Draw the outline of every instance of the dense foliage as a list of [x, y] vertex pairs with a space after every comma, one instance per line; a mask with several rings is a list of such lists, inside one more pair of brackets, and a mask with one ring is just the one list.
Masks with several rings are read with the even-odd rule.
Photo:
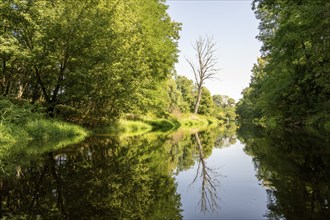
[[179, 24], [172, 21], [166, 12], [167, 7], [160, 1], [135, 0], [121, 1], [106, 0], [86, 1], [68, 0], [70, 1], [52, 0], [21, 1], [13, 0], [7, 0], [0, 3], [1, 12], [0, 27], [0, 54], [1, 66], [0, 95], [27, 99], [33, 103], [39, 102], [46, 106], [49, 113], [54, 114], [60, 110], [66, 114], [70, 112], [80, 119], [86, 120], [90, 117], [101, 121], [104, 117], [116, 117], [125, 110], [139, 108], [142, 104], [145, 108], [151, 102], [152, 92], [159, 83], [167, 79], [177, 58], [177, 44]]
[[78, 126], [52, 119], [47, 119], [42, 112], [37, 106], [30, 105], [29, 103], [21, 101], [4, 99], [0, 99], [0, 144], [1, 150], [6, 149], [6, 144], [11, 144], [15, 142], [20, 141], [20, 145], [26, 145], [28, 141], [34, 140], [43, 141], [47, 141], [57, 139], [68, 139], [83, 140], [87, 135], [86, 130]]
[[[202, 87], [201, 92], [202, 95], [199, 106], [199, 114], [209, 116], [215, 117], [220, 120], [227, 121], [234, 121], [236, 117], [235, 110], [235, 100], [225, 95], [214, 95], [212, 96], [210, 92], [206, 87]], [[194, 85], [193, 81], [184, 76], [177, 76], [176, 79], [177, 88], [181, 94], [180, 98], [180, 102], [178, 103], [178, 107], [182, 113], [194, 112], [199, 90], [196, 85]]]
[[258, 39], [263, 42], [262, 50], [262, 56], [254, 67], [250, 86], [243, 91], [243, 99], [238, 103], [237, 112], [242, 120], [260, 122], [273, 125], [278, 123], [293, 124], [299, 125], [304, 124], [325, 125], [330, 128], [329, 108], [330, 110], [330, 48], [330, 3], [325, 0], [306, 0], [296, 1], [278, 0], [274, 1], [264, 0], [254, 0], [253, 5], [257, 18], [261, 21], [259, 27], [260, 32]]
[[[121, 115], [128, 113], [138, 115], [150, 113], [158, 117], [163, 117], [176, 111], [185, 112], [191, 112], [196, 98], [196, 86], [187, 79], [173, 77], [174, 64], [177, 60], [177, 41], [179, 37], [180, 24], [171, 20], [166, 11], [167, 7], [162, 0], [131, 0], [123, 1], [105, 0], [71, 1], [51, 0], [22, 1], [14, 0], [5, 0], [0, 3], [1, 10], [0, 15], [0, 97], [7, 97], [24, 100], [44, 107], [48, 115], [65, 119], [79, 124], [95, 125], [112, 120], [118, 119]], [[203, 87], [204, 97], [201, 114], [208, 115], [215, 115], [214, 106], [209, 91]]]

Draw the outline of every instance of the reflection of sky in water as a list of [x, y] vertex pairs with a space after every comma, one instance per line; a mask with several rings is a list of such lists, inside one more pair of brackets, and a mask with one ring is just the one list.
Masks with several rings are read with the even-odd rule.
[[218, 177], [220, 184], [217, 188], [217, 194], [220, 199], [221, 200], [217, 202], [221, 209], [216, 212], [202, 213], [198, 205], [201, 195], [201, 185], [202, 183], [200, 175], [197, 179], [195, 183], [191, 184], [197, 172], [197, 163], [189, 170], [181, 172], [175, 177], [178, 184], [177, 192], [181, 195], [181, 199], [184, 219], [238, 219], [263, 219], [263, 217], [267, 212], [267, 197], [265, 188], [262, 187], [256, 177], [253, 163], [251, 157], [244, 153], [242, 143], [236, 143], [228, 148], [218, 149], [213, 149], [212, 155], [208, 158], [206, 160], [207, 167], [213, 169], [218, 173]]

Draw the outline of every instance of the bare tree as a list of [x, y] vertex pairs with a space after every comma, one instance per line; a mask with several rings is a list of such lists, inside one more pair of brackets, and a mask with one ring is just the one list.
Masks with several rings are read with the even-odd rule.
[[194, 113], [197, 114], [201, 99], [202, 93], [202, 88], [206, 80], [216, 78], [215, 76], [219, 70], [216, 66], [217, 66], [217, 59], [215, 55], [215, 43], [212, 37], [206, 36], [200, 36], [193, 46], [193, 47], [196, 52], [196, 56], [198, 64], [196, 65], [190, 60], [186, 59], [193, 71], [195, 77], [195, 81], [197, 86], [197, 93], [198, 91], [197, 99], [195, 104]]

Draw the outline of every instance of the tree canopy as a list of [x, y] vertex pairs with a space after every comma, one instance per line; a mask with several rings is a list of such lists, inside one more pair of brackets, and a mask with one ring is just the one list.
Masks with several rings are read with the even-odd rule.
[[91, 117], [101, 120], [105, 117], [116, 117], [125, 110], [139, 107], [139, 104], [146, 104], [141, 97], [149, 91], [154, 90], [154, 86], [170, 76], [177, 58], [177, 43], [180, 27], [179, 23], [173, 22], [166, 11], [167, 7], [163, 1], [136, 1], [132, 0], [124, 1], [103, 0], [83, 1], [71, 0], [67, 1], [53, 0], [19, 1], [13, 0], [1, 1], [0, 43], [1, 76], [0, 83], [0, 89], [1, 95], [27, 99], [34, 103], [41, 103], [47, 108], [49, 113], [54, 114], [59, 110], [73, 112], [81, 118], [87, 119]]
[[291, 124], [315, 124], [317, 125], [329, 122], [330, 96], [330, 27], [330, 15], [329, 17], [330, 6], [329, 2], [325, 0], [284, 1], [280, 0], [273, 1], [263, 0], [255, 0], [253, 3], [253, 8], [257, 17], [260, 21], [259, 28], [260, 32], [257, 38], [262, 41], [262, 56], [253, 69], [253, 75], [251, 81], [250, 86], [243, 91], [243, 98], [238, 105], [237, 111], [240, 115], [242, 119], [249, 120], [255, 119], [263, 121], [270, 121]]
[[[23, 100], [40, 107], [50, 116], [85, 125], [94, 126], [116, 120], [125, 114], [138, 114], [142, 115], [150, 113], [158, 117], [162, 117], [176, 111], [183, 113], [195, 112], [197, 100], [200, 105], [200, 114], [215, 116], [219, 118], [226, 116], [224, 108], [217, 108], [214, 104], [210, 92], [202, 86], [205, 80], [213, 76], [215, 69], [213, 50], [214, 43], [209, 39], [199, 42], [204, 44], [206, 52], [201, 55], [205, 63], [201, 70], [204, 75], [194, 84], [191, 80], [175, 74], [174, 65], [177, 60], [179, 32], [181, 27], [180, 23], [174, 22], [167, 13], [167, 7], [165, 1], [153, 0], [129, 0], [125, 1], [105, 0], [88, 0], [83, 2], [76, 0], [37, 0], [31, 1], [5, 0], [0, 2], [0, 98]], [[203, 98], [200, 97], [203, 90]]]

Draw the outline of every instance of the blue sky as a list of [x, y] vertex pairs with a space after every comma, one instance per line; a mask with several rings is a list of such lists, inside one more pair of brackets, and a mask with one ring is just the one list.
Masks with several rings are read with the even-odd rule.
[[182, 30], [180, 34], [179, 46], [180, 54], [179, 61], [176, 65], [177, 74], [186, 76], [191, 79], [194, 78], [193, 74], [185, 58], [185, 57], [193, 59], [195, 55], [192, 45], [200, 35], [207, 35], [212, 36], [217, 48], [216, 55], [218, 59], [218, 66], [220, 70], [217, 78], [220, 80], [214, 80], [206, 82], [206, 87], [214, 94], [228, 95], [237, 101], [241, 96], [241, 91], [248, 86], [250, 79], [252, 67], [260, 53], [261, 44], [255, 37], [258, 33], [258, 21], [255, 17], [251, 7], [252, 0], [184, 0], [167, 0], [166, 4], [169, 5], [168, 13], [174, 21], [182, 23]]

